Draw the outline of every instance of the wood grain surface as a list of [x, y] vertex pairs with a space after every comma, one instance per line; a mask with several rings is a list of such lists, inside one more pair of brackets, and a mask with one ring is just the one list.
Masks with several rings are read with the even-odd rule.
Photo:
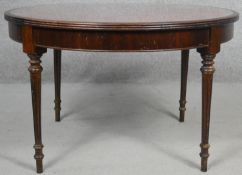
[[217, 25], [236, 21], [238, 18], [238, 13], [231, 10], [213, 7], [189, 5], [171, 5], [143, 3], [133, 3], [123, 4], [119, 3], [101, 4], [82, 4], [78, 3], [70, 4], [37, 5], [37, 6], [20, 8], [8, 11], [5, 14], [5, 18], [10, 21], [15, 21], [21, 24], [28, 24], [38, 26], [45, 26], [57, 28], [89, 29], [105, 29], [114, 30], [116, 29], [123, 30], [154, 29], [159, 29], [184, 28], [184, 26], [194, 28]]

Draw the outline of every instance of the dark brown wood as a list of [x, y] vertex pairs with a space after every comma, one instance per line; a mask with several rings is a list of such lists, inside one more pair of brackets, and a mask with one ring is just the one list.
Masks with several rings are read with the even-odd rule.
[[[33, 37], [35, 46], [47, 48], [52, 48], [62, 50], [64, 49], [69, 50], [101, 51], [112, 51], [110, 52], [119, 51], [150, 51], [173, 50], [199, 48], [207, 47], [209, 44], [209, 38], [210, 28], [188, 30], [188, 29], [179, 30], [171, 31], [143, 31], [145, 32], [137, 31], [138, 32], [130, 31], [124, 31], [120, 32], [116, 31], [94, 31], [72, 30], [67, 30], [65, 29], [61, 30], [46, 28], [33, 27]], [[218, 39], [223, 43], [229, 41], [233, 36], [233, 24], [229, 24], [227, 25], [218, 26]], [[22, 43], [23, 39], [21, 33], [23, 26], [14, 24], [10, 22], [10, 37], [14, 40]]]
[[60, 121], [61, 102], [61, 50], [56, 50], [55, 48], [54, 53], [54, 72], [55, 88], [55, 101], [54, 99], [55, 105], [55, 121]]
[[63, 28], [68, 29], [97, 30], [118, 30], [133, 31], [142, 30], [140, 31], [149, 30], [161, 30], [184, 29], [204, 28], [213, 26], [217, 26], [225, 24], [232, 23], [238, 19], [238, 13], [231, 10], [219, 8], [204, 6], [183, 4], [174, 5], [151, 3], [117, 3], [101, 4], [67, 3], [65, 4], [37, 5], [37, 6], [21, 8], [8, 11], [4, 14], [6, 19], [15, 23], [40, 27], [63, 29]]
[[208, 150], [210, 146], [209, 143], [209, 135], [210, 117], [211, 103], [212, 93], [213, 75], [215, 71], [214, 62], [215, 57], [216, 55], [220, 50], [221, 41], [220, 38], [221, 32], [220, 28], [216, 27], [212, 27], [210, 30], [210, 36], [209, 47], [205, 48], [199, 48], [197, 51], [200, 53], [203, 60], [202, 63], [203, 64], [200, 70], [201, 70], [202, 74], [202, 137], [200, 146], [201, 148], [201, 154], [200, 152], [201, 160], [201, 171], [206, 172], [207, 170], [207, 162], [209, 155], [209, 154]]
[[30, 65], [29, 69], [31, 80], [32, 101], [33, 109], [34, 126], [35, 140], [35, 146], [34, 144], [35, 153], [34, 157], [36, 160], [37, 173], [42, 173], [43, 171], [43, 167], [42, 160], [44, 156], [42, 151], [43, 147], [41, 135], [41, 76], [42, 68], [40, 64], [41, 62], [40, 60], [41, 54], [28, 54], [28, 55], [30, 59]]
[[22, 30], [23, 46], [23, 51], [27, 54], [30, 59], [29, 64], [30, 62], [30, 65], [28, 69], [30, 73], [31, 88], [32, 100], [33, 116], [34, 130], [35, 142], [34, 146], [35, 152], [34, 158], [36, 159], [36, 169], [37, 173], [42, 173], [43, 171], [43, 165], [42, 161], [44, 157], [43, 150], [42, 152], [43, 146], [42, 142], [41, 129], [41, 75], [42, 69], [40, 57], [48, 50], [44, 48], [35, 47], [33, 44], [32, 31], [32, 27], [28, 26], [24, 26]]
[[[120, 32], [116, 31], [94, 31], [72, 30], [66, 30], [50, 29], [46, 30], [45, 28], [34, 28], [33, 36], [34, 36], [37, 46], [44, 47], [61, 49], [74, 50], [97, 51], [147, 51], [170, 50], [174, 50], [184, 48], [191, 48], [206, 47], [208, 43], [209, 39], [209, 31], [206, 29], [189, 30], [163, 31], [148, 31], [142, 32], [124, 31]], [[62, 38], [65, 37], [65, 40]]]
[[22, 43], [23, 39], [22, 38], [22, 27], [23, 29], [22, 25], [18, 25], [14, 23], [10, 23], [9, 21], [8, 25], [9, 29], [9, 34], [10, 38], [17, 42], [18, 42]]
[[180, 114], [180, 119], [179, 117], [180, 122], [184, 122], [184, 119], [186, 108], [185, 106], [187, 101], [186, 100], [187, 84], [188, 65], [189, 63], [189, 50], [182, 50], [181, 63], [181, 84], [180, 99], [179, 104], [180, 102], [180, 108], [179, 106]]
[[232, 39], [234, 32], [234, 22], [239, 19], [239, 13], [230, 10], [212, 7], [182, 5], [132, 4], [110, 4], [106, 5], [74, 4], [42, 5], [31, 7], [21, 8], [5, 12], [5, 18], [8, 22], [10, 39], [22, 43], [24, 52], [30, 57], [30, 67], [29, 69], [31, 77], [32, 97], [34, 124], [35, 140], [35, 155], [37, 171], [39, 173], [43, 172], [42, 158], [43, 160], [41, 133], [41, 72], [42, 70], [40, 58], [42, 54], [46, 52], [47, 48], [54, 48], [55, 95], [55, 103], [56, 121], [60, 121], [60, 110], [61, 64], [61, 50], [109, 51], [112, 52], [117, 51], [121, 52], [177, 50], [182, 50], [180, 112], [180, 121], [184, 121], [186, 96], [187, 76], [189, 56], [189, 50], [195, 48], [201, 54], [203, 61], [203, 65], [201, 69], [202, 75], [202, 129], [201, 156], [201, 171], [207, 171], [207, 165], [209, 142], [209, 128], [212, 88], [212, 83], [214, 70], [213, 63], [215, 56], [220, 50], [220, 45]]
[[209, 143], [209, 134], [210, 114], [211, 104], [212, 92], [213, 74], [215, 70], [214, 65], [213, 67], [215, 55], [208, 52], [201, 52], [201, 55], [203, 60], [202, 62], [203, 66], [201, 67], [202, 77], [202, 143], [200, 144], [201, 150], [200, 157], [201, 155], [201, 171], [207, 172], [207, 160], [209, 156], [208, 150], [210, 146]]

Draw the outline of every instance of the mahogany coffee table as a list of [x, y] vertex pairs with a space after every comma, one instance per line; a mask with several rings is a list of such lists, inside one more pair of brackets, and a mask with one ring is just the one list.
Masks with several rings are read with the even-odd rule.
[[9, 37], [15, 41], [22, 43], [23, 48], [23, 52], [27, 54], [30, 59], [30, 64], [29, 69], [31, 81], [35, 144], [34, 146], [37, 171], [39, 174], [43, 172], [42, 160], [44, 156], [42, 152], [43, 146], [41, 136], [41, 74], [42, 70], [40, 57], [47, 51], [47, 48], [54, 48], [54, 54], [55, 96], [55, 120], [60, 122], [60, 104], [61, 60], [61, 50], [97, 51], [114, 52], [129, 52], [152, 51], [175, 50], [181, 50], [181, 81], [180, 112], [180, 121], [183, 122], [185, 110], [187, 78], [189, 54], [189, 49], [196, 49], [201, 55], [203, 61], [201, 69], [202, 75], [202, 123], [201, 160], [201, 171], [207, 171], [207, 164], [209, 144], [209, 129], [213, 74], [215, 70], [214, 66], [214, 59], [216, 55], [220, 50], [221, 44], [233, 39], [234, 26], [234, 22], [238, 20], [240, 14], [230, 10], [212, 7], [184, 5], [144, 4], [56, 4], [54, 5], [40, 5], [32, 7], [20, 8], [5, 12], [5, 18], [8, 22], [9, 28]]

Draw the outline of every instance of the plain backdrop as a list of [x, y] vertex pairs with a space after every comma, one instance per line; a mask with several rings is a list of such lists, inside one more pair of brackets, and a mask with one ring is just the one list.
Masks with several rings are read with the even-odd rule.
[[[237, 22], [235, 26], [235, 37], [223, 47], [216, 59], [216, 65], [215, 80], [211, 116], [210, 139], [211, 143], [208, 172], [204, 174], [200, 170], [199, 144], [201, 139], [201, 75], [200, 71], [201, 63], [200, 55], [193, 49], [191, 55], [188, 82], [186, 122], [178, 123], [179, 110], [180, 74], [180, 52], [124, 53], [100, 53], [64, 51], [62, 65], [62, 98], [61, 123], [54, 122], [54, 116], [53, 53], [51, 49], [42, 58], [44, 84], [42, 89], [42, 132], [44, 148], [44, 175], [98, 175], [146, 175], [150, 174], [181, 175], [241, 175], [242, 139], [241, 123], [242, 105], [241, 91], [242, 87], [242, 57], [241, 53], [242, 31], [242, 22]], [[161, 5], [165, 3], [174, 3], [206, 5], [229, 8], [242, 13], [242, 0], [168, 0], [164, 1], [144, 0], [117, 1], [111, 0], [5, 0], [0, 0], [0, 13], [2, 17], [0, 21], [0, 146], [0, 175], [35, 175], [35, 168], [34, 151], [32, 147], [34, 140], [31, 101], [31, 92], [29, 83], [28, 58], [22, 51], [21, 44], [9, 40], [7, 22], [2, 18], [5, 10], [25, 6], [40, 4], [66, 2], [76, 2], [103, 3], [114, 2], [133, 3], [137, 2], [154, 3]]]
[[[180, 76], [180, 52], [176, 51], [168, 52], [146, 53], [128, 53], [124, 54], [116, 53], [103, 53], [77, 52], [65, 51], [63, 54], [62, 77], [64, 82], [96, 82], [100, 83], [115, 82], [127, 82], [150, 83], [159, 83], [165, 80], [179, 80]], [[39, 4], [67, 2], [104, 3], [116, 2], [121, 3], [156, 3], [160, 5], [167, 3], [196, 4], [213, 6], [227, 8], [242, 12], [242, 0], [165, 0], [101, 0], [30, 0], [0, 0], [0, 13], [2, 17], [0, 20], [0, 39], [1, 43], [0, 52], [0, 83], [29, 82], [29, 75], [27, 70], [28, 64], [28, 59], [22, 51], [21, 44], [11, 41], [8, 36], [8, 30], [7, 23], [3, 17], [4, 11], [14, 8]], [[235, 36], [233, 40], [223, 46], [221, 51], [216, 58], [216, 72], [215, 81], [224, 82], [242, 82], [242, 57], [241, 53], [242, 31], [242, 22], [237, 22], [235, 26]], [[200, 81], [200, 76], [201, 59], [199, 54], [195, 50], [191, 50], [191, 54], [189, 74], [189, 80], [196, 81]], [[53, 52], [50, 48], [47, 53], [42, 58], [44, 71], [43, 72], [43, 82], [53, 82]]]

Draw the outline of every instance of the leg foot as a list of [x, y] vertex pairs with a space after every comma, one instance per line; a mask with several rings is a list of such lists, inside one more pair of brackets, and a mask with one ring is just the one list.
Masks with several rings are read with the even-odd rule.
[[201, 150], [200, 156], [201, 158], [201, 170], [202, 172], [206, 172], [207, 170], [207, 162], [209, 155], [208, 150], [210, 146], [209, 144], [200, 144]]
[[43, 165], [42, 161], [44, 157], [43, 152], [42, 154], [43, 145], [34, 145], [35, 153], [34, 157], [36, 160], [36, 169], [37, 173], [42, 173], [43, 171]]

